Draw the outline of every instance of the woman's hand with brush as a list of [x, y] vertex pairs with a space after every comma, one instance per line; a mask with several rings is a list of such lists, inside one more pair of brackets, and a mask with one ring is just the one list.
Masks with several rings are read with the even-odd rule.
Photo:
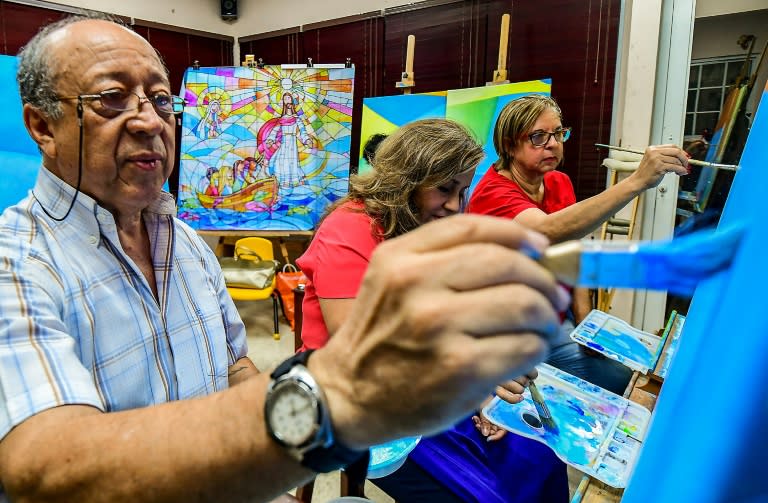
[[675, 145], [668, 144], [647, 147], [643, 156], [637, 169], [628, 179], [637, 183], [639, 191], [657, 187], [666, 173], [674, 173], [681, 176], [689, 174], [688, 161], [688, 157], [685, 151]]
[[[536, 369], [532, 369], [531, 371], [524, 375], [513, 380], [507, 381], [498, 385], [495, 390], [495, 396], [512, 404], [520, 403], [523, 399], [523, 394], [529, 382], [538, 376]], [[488, 420], [480, 411], [472, 419], [477, 430], [489, 441], [493, 441], [501, 439], [507, 432]], [[494, 396], [491, 396], [482, 404], [481, 409], [490, 403]]]

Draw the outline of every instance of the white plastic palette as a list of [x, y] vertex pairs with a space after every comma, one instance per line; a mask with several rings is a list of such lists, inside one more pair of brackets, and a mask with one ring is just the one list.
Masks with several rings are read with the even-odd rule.
[[656, 365], [663, 342], [661, 337], [636, 329], [619, 318], [598, 310], [592, 310], [573, 331], [570, 336], [575, 341], [622, 363], [631, 369], [646, 373]]
[[650, 412], [642, 406], [546, 364], [537, 367], [539, 374], [536, 382], [558, 428], [556, 432], [548, 431], [542, 426], [530, 395], [526, 389], [523, 402], [512, 404], [496, 398], [482, 410], [485, 416], [494, 423], [510, 431], [545, 443], [566, 463], [600, 480], [613, 487], [622, 488], [626, 486], [640, 450], [650, 419]]

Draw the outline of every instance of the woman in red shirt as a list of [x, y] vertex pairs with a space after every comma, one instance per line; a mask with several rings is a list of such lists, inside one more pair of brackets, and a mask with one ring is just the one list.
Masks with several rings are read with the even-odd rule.
[[[563, 161], [563, 144], [570, 138], [571, 128], [563, 126], [561, 110], [555, 100], [546, 95], [529, 95], [509, 102], [501, 111], [494, 130], [494, 143], [498, 159], [480, 180], [469, 199], [468, 212], [510, 218], [547, 236], [553, 244], [566, 240], [584, 238], [643, 191], [658, 185], [666, 173], [687, 174], [687, 155], [675, 145], [648, 146], [637, 170], [620, 182], [591, 198], [578, 202], [569, 176], [557, 170]], [[632, 372], [624, 366], [590, 351], [586, 351], [570, 339], [569, 333], [593, 309], [588, 290], [576, 288], [573, 293], [572, 311], [564, 320], [560, 340], [552, 347], [548, 363], [618, 394], [623, 394]]]
[[[382, 241], [408, 232], [429, 221], [454, 215], [463, 209], [465, 196], [476, 167], [484, 156], [483, 150], [462, 125], [443, 119], [430, 119], [411, 123], [402, 127], [383, 141], [374, 154], [372, 171], [350, 179], [350, 193], [333, 206], [321, 223], [307, 251], [297, 262], [308, 277], [303, 305], [302, 337], [305, 350], [321, 347], [348, 316], [373, 250]], [[440, 502], [445, 503], [474, 502], [482, 503], [565, 502], [569, 496], [565, 466], [549, 448], [538, 442], [499, 430], [476, 415], [462, 421], [448, 431], [421, 440], [402, 467], [389, 476], [377, 479], [375, 483], [400, 503]], [[518, 383], [507, 383], [508, 389], [497, 387], [497, 395], [514, 402], [518, 402], [523, 389]], [[426, 379], [431, 369], [424, 369]]]

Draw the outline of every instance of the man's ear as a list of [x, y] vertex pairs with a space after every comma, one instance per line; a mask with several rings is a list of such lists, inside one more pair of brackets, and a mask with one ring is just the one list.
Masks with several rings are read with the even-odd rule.
[[54, 135], [50, 127], [51, 119], [43, 114], [39, 109], [27, 103], [23, 108], [23, 119], [27, 130], [33, 140], [37, 144], [44, 156], [51, 158], [56, 158], [56, 145], [54, 139]]

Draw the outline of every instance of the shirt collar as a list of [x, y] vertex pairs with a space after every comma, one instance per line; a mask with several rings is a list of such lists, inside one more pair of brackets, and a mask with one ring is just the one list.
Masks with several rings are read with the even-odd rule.
[[[75, 195], [75, 188], [66, 183], [42, 165], [38, 173], [33, 193], [36, 200], [53, 216], [60, 217], [66, 213]], [[111, 212], [100, 206], [96, 200], [80, 191], [77, 195], [77, 199], [67, 220], [72, 219], [89, 228], [94, 225], [98, 226], [97, 220], [102, 221], [106, 218], [113, 218]], [[157, 198], [148, 205], [144, 212], [160, 215], [176, 216], [176, 205], [173, 197], [170, 193], [162, 191]]]

